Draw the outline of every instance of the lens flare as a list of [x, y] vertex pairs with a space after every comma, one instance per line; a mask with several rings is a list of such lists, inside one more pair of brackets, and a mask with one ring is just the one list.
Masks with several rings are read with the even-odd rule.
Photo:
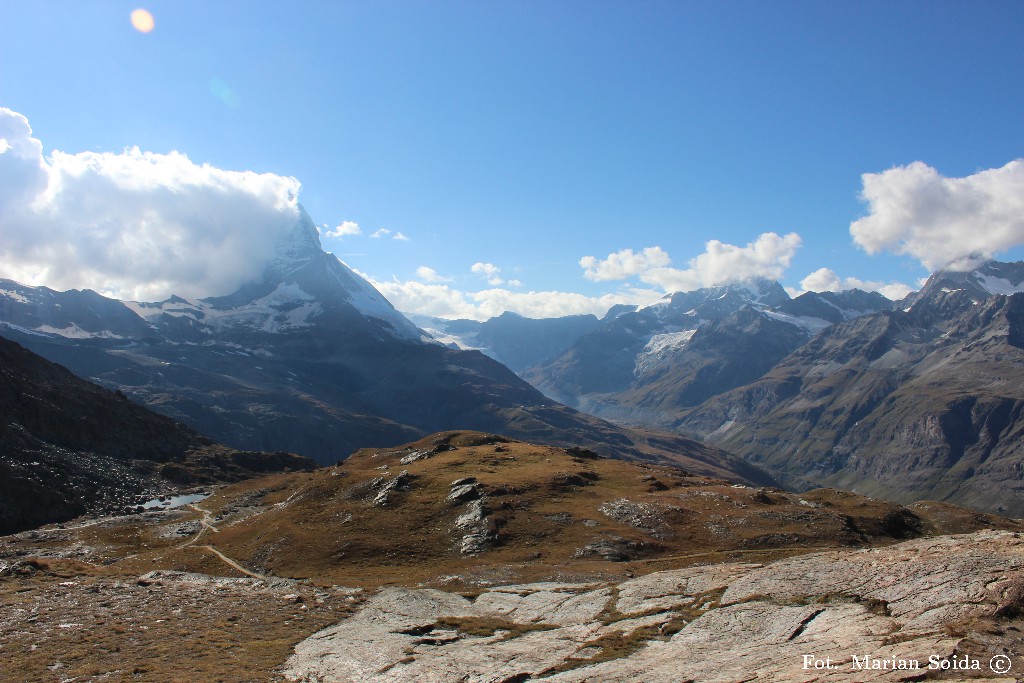
[[144, 9], [140, 8], [132, 11], [130, 17], [131, 23], [134, 28], [140, 32], [145, 33], [152, 31], [155, 25], [154, 19], [151, 13]]

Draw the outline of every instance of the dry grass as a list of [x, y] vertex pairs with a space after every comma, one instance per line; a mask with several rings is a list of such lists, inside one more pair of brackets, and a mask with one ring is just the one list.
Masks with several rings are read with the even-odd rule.
[[297, 589], [308, 597], [301, 604], [285, 597], [285, 590], [254, 587], [251, 583], [222, 585], [165, 581], [144, 586], [128, 577], [41, 571], [33, 575], [0, 581], [0, 634], [5, 660], [0, 680], [26, 682], [63, 680], [200, 681], [262, 681], [289, 656], [295, 643], [350, 613], [354, 605], [343, 596], [326, 592], [315, 593], [308, 586]]
[[[825, 548], [889, 544], [908, 528], [892, 524], [907, 512], [898, 505], [828, 490], [798, 494], [740, 487], [666, 467], [599, 458], [473, 433], [448, 433], [391, 451], [362, 450], [337, 468], [269, 476], [223, 487], [196, 508], [131, 516], [82, 527], [81, 522], [0, 539], [0, 562], [47, 556], [24, 574], [0, 576], [0, 641], [18, 681], [48, 681], [56, 679], [158, 681], [262, 681], [289, 656], [295, 643], [350, 612], [352, 600], [326, 586], [433, 585], [474, 595], [482, 585], [538, 581], [612, 581], [647, 572], [729, 560], [764, 561]], [[459, 548], [464, 533], [454, 523], [469, 507], [446, 500], [453, 480], [474, 477], [484, 498], [485, 525], [492, 545], [478, 555], [464, 555]], [[205, 547], [209, 545], [254, 573], [301, 580], [300, 588], [266, 588], [247, 583], [189, 583], [172, 581], [139, 586], [138, 576], [157, 569], [243, 577]], [[667, 637], [698, 616], [715, 595], [702, 596], [656, 633], [612, 634], [591, 642], [596, 658], [575, 660], [584, 664], [629, 655], [651, 638]], [[956, 513], [947, 507], [917, 506], [923, 529], [968, 531], [989, 526], [1020, 527], [1007, 520]], [[471, 635], [520, 635], [549, 625], [519, 625], [499, 620], [460, 619], [436, 625]], [[601, 542], [619, 544], [631, 558], [615, 563], [598, 555], [580, 556], [579, 549]], [[391, 492], [386, 506], [373, 505], [381, 485], [407, 471], [407, 485]], [[601, 506], [624, 499], [644, 514], [607, 516]], [[403, 464], [401, 458], [441, 445], [431, 456]], [[204, 518], [218, 529], [194, 535]], [[305, 594], [301, 604], [282, 597], [289, 591]], [[624, 615], [607, 613], [604, 621], [612, 624]]]

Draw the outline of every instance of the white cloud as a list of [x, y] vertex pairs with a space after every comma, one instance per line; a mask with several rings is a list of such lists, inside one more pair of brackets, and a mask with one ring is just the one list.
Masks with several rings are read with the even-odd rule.
[[280, 239], [293, 231], [301, 214], [296, 200], [301, 185], [294, 177], [231, 171], [194, 163], [182, 153], [155, 154], [132, 149], [119, 153], [67, 153], [56, 151], [47, 159], [42, 156], [42, 143], [34, 137], [25, 116], [0, 107], [0, 139], [4, 140], [0, 154], [0, 274], [24, 282], [62, 288], [89, 288], [127, 298], [156, 299], [175, 293], [190, 297], [229, 293], [245, 282], [258, 278]]
[[391, 234], [391, 230], [385, 228], [381, 228], [376, 231], [369, 236], [372, 238], [379, 238], [386, 235]]
[[579, 262], [587, 278], [595, 281], [624, 280], [634, 277], [645, 283], [661, 287], [665, 292], [688, 291], [703, 287], [716, 286], [758, 278], [780, 279], [802, 242], [799, 234], [791, 233], [783, 236], [770, 232], [761, 234], [755, 241], [741, 247], [714, 240], [707, 242], [705, 252], [690, 260], [686, 270], [670, 267], [671, 261], [667, 252], [657, 246], [647, 248], [636, 254], [630, 248], [613, 253], [603, 260], [590, 256], [583, 257]]
[[350, 221], [344, 221], [332, 230], [324, 232], [323, 233], [326, 237], [339, 238], [347, 236], [354, 236], [362, 234], [362, 231], [360, 227], [356, 222]]
[[485, 320], [510, 310], [528, 317], [541, 318], [590, 313], [601, 317], [612, 305], [623, 303], [648, 304], [662, 297], [660, 292], [637, 289], [594, 297], [575, 293], [554, 291], [536, 292], [517, 292], [496, 288], [477, 291], [462, 291], [445, 284], [410, 281], [379, 281], [361, 272], [399, 311], [452, 319], [462, 318]]
[[519, 280], [517, 279], [512, 279], [507, 281], [504, 283], [510, 287], [520, 287], [524, 284]]
[[393, 235], [392, 239], [402, 241], [409, 241], [410, 238], [405, 235], [401, 232], [397, 232]]
[[875, 291], [892, 300], [900, 300], [912, 292], [913, 288], [903, 283], [895, 282], [866, 281], [853, 277], [840, 278], [835, 272], [827, 268], [820, 268], [807, 276], [801, 281], [800, 285], [803, 291], [791, 292], [791, 295], [798, 295], [806, 291], [822, 292], [827, 291], [837, 292], [852, 289], [860, 289], [866, 291]]
[[627, 248], [611, 254], [605, 259], [600, 261], [592, 256], [586, 256], [580, 259], [579, 264], [584, 270], [584, 276], [593, 281], [625, 280], [631, 277], [647, 273], [657, 268], [662, 268], [670, 265], [671, 261], [668, 254], [659, 246], [645, 248], [641, 253], [636, 253]]
[[1000, 168], [986, 170], [961, 178], [947, 178], [921, 161], [875, 174], [864, 174], [861, 198], [869, 204], [869, 214], [851, 224], [850, 231], [855, 243], [871, 254], [887, 251], [914, 256], [931, 270], [947, 267], [969, 269], [998, 252], [1024, 243], [1024, 160], [1018, 159]]
[[419, 279], [424, 281], [433, 283], [451, 281], [451, 278], [444, 277], [439, 274], [432, 268], [425, 266], [421, 266], [416, 269], [416, 274]]
[[490, 285], [497, 286], [505, 283], [504, 279], [500, 276], [500, 268], [490, 263], [478, 262], [471, 265], [471, 272], [485, 278]]

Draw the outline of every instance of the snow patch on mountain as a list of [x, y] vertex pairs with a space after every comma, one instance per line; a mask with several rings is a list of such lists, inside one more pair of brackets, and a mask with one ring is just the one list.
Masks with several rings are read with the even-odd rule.
[[[829, 321], [818, 318], [807, 316], [796, 316], [763, 309], [762, 313], [770, 318], [794, 325], [803, 329], [813, 336], [831, 325]], [[846, 311], [840, 309], [840, 311], [846, 315]]]
[[672, 304], [672, 300], [670, 295], [668, 295], [651, 303], [637, 307], [636, 311], [654, 310], [663, 307], [668, 306]]
[[123, 336], [114, 333], [108, 330], [104, 330], [96, 332], [81, 329], [78, 325], [71, 323], [67, 327], [61, 328], [57, 328], [47, 325], [40, 326], [34, 329], [37, 333], [56, 335], [72, 339], [90, 339], [94, 338], [115, 339], [123, 339]]
[[985, 274], [977, 271], [976, 276], [979, 285], [988, 292], [993, 295], [1008, 295], [1024, 292], [1024, 282], [1015, 285], [1010, 280], [995, 276]]
[[19, 293], [11, 290], [0, 289], [0, 297], [6, 297], [18, 302], [26, 304], [30, 303], [28, 299]]
[[[829, 300], [828, 298], [822, 297], [819, 301], [836, 310], [842, 315], [844, 320], [851, 320], [855, 318], [860, 317], [874, 313], [876, 309], [858, 309], [844, 308]], [[825, 321], [821, 321], [826, 323], [826, 327], [829, 323]]]
[[634, 375], [639, 376], [663, 363], [672, 352], [685, 346], [697, 330], [695, 329], [653, 335], [644, 348], [636, 357]]
[[188, 300], [175, 296], [161, 302], [146, 302], [124, 301], [124, 305], [146, 321], [151, 322], [162, 315], [166, 315], [174, 317], [188, 317], [198, 321], [205, 317], [203, 310], [203, 304], [199, 301]]
[[380, 319], [390, 324], [398, 336], [415, 339], [420, 339], [424, 336], [418, 328], [392, 306], [388, 300], [366, 280], [358, 275], [342, 261], [332, 254], [328, 254], [329, 258], [333, 259], [329, 271], [338, 285], [345, 290], [349, 303], [365, 316]]
[[463, 350], [469, 350], [488, 351], [482, 347], [470, 343], [465, 337], [440, 330], [430, 327], [425, 327], [421, 326], [420, 329], [424, 331], [432, 340], [448, 347]]
[[271, 333], [287, 331], [311, 326], [313, 320], [323, 309], [322, 303], [295, 283], [281, 283], [268, 294], [244, 305], [228, 308], [218, 308], [203, 300], [190, 301], [176, 297], [157, 303], [125, 302], [126, 306], [148, 321], [152, 321], [161, 315], [191, 318], [214, 330], [229, 328], [244, 327]]

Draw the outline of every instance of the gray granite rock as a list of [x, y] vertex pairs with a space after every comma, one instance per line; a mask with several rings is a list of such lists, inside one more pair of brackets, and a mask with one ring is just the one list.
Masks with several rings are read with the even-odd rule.
[[387, 589], [370, 598], [354, 616], [299, 643], [284, 672], [288, 680], [323, 683], [367, 681], [477, 683], [540, 680], [554, 683], [805, 682], [907, 681], [933, 676], [930, 661], [971, 663], [964, 643], [977, 643], [994, 633], [1003, 633], [1002, 647], [1013, 654], [1014, 668], [1002, 679], [989, 669], [989, 659], [976, 660], [983, 669], [963, 671], [962, 680], [1011, 682], [1022, 674], [1021, 639], [1000, 628], [986, 631], [979, 619], [996, 624], [1024, 606], [1024, 539], [1010, 532], [981, 532], [969, 535], [916, 540], [877, 550], [826, 552], [778, 561], [768, 565], [734, 563], [659, 572], [613, 585], [541, 583], [490, 588], [474, 600], [432, 589]]

